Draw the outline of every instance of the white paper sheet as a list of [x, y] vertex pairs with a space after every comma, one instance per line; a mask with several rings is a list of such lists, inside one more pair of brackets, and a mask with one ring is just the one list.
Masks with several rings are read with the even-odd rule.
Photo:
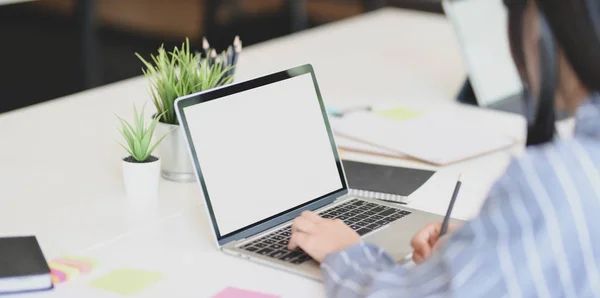
[[355, 113], [342, 118], [331, 119], [332, 127], [336, 134], [353, 139], [362, 141], [396, 154], [402, 154], [438, 165], [443, 165], [459, 161], [508, 147], [513, 144], [513, 140], [507, 137], [485, 129], [481, 128], [476, 121], [471, 121], [467, 118], [454, 113], [435, 112], [411, 120], [397, 121], [369, 113]]
[[338, 148], [344, 149], [352, 151], [375, 154], [379, 155], [399, 157], [406, 157], [406, 155], [396, 152], [388, 150], [375, 146], [358, 141], [354, 140], [341, 136], [336, 135], [335, 138]]

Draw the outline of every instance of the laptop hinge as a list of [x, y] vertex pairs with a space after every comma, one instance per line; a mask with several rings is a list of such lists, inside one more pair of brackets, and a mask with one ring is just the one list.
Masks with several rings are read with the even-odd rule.
[[337, 198], [336, 199], [334, 202], [338, 202], [339, 201], [348, 199], [348, 198], [353, 196], [349, 194], [348, 194], [344, 194], [346, 195], [343, 195]]

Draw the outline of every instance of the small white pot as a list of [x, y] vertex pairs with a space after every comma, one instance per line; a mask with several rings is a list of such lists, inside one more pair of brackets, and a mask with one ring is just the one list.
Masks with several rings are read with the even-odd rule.
[[122, 161], [124, 184], [127, 197], [134, 199], [155, 198], [157, 197], [160, 174], [161, 162], [159, 158], [154, 161], [145, 163], [137, 163], [125, 161], [125, 157]]

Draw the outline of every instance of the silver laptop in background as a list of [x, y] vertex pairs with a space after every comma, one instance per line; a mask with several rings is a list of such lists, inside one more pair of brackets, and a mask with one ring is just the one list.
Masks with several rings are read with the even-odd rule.
[[366, 242], [376, 243], [399, 261], [411, 251], [410, 240], [415, 233], [426, 224], [443, 220], [441, 216], [411, 209], [400, 205], [350, 195], [343, 168], [312, 66], [306, 65], [284, 71], [180, 98], [175, 103], [178, 119], [184, 130], [198, 181], [204, 195], [206, 208], [218, 247], [226, 253], [319, 280], [320, 272], [318, 264], [300, 250], [287, 251], [291, 223], [303, 210], [311, 210], [327, 218], [339, 218], [360, 234]]

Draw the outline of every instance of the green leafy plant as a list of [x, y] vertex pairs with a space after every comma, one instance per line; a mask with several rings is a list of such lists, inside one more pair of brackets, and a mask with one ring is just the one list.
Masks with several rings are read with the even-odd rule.
[[137, 53], [134, 54], [143, 62], [145, 68], [141, 69], [150, 84], [150, 90], [154, 104], [158, 112], [158, 117], [161, 122], [169, 124], [178, 124], [174, 106], [174, 102], [176, 98], [231, 83], [233, 79], [231, 72], [231, 67], [220, 61], [212, 61], [209, 59], [201, 59], [201, 53], [192, 53], [190, 50], [189, 39], [187, 39], [180, 48], [175, 47], [173, 51], [167, 52], [162, 45], [158, 50], [158, 55], [151, 55], [152, 64]]
[[[122, 118], [117, 116], [121, 124], [119, 128], [117, 128], [125, 140], [126, 141], [126, 145], [119, 143], [130, 155], [134, 161], [141, 163], [147, 162], [154, 150], [158, 145], [167, 135], [167, 133], [151, 145], [151, 142], [155, 129], [160, 117], [155, 117], [147, 126], [144, 119], [144, 106], [139, 114], [134, 104], [134, 119], [133, 124], [131, 124]], [[158, 116], [162, 116], [160, 113]]]

